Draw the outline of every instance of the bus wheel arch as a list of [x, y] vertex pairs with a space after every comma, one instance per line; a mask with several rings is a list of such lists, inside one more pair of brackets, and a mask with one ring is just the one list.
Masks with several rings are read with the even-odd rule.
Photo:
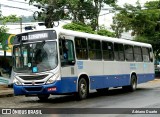
[[78, 80], [77, 87], [77, 92], [76, 95], [77, 93], [77, 98], [80, 100], [87, 98], [87, 97], [89, 93], [89, 79], [87, 75], [84, 74], [80, 75], [80, 76]]

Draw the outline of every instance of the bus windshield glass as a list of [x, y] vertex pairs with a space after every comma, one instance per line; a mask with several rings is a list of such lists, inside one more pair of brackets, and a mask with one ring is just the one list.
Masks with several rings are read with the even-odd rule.
[[41, 42], [25, 44], [15, 45], [13, 48], [13, 56], [14, 64], [13, 69], [15, 72], [22, 73], [34, 73], [43, 72], [54, 69], [57, 66], [58, 62], [57, 47], [57, 43], [54, 41], [43, 41]]

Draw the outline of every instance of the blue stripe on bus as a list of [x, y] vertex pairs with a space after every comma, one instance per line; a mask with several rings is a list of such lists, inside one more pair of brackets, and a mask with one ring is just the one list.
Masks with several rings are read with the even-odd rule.
[[100, 76], [90, 76], [90, 82], [91, 80], [90, 87], [92, 89], [105, 88], [112, 87], [116, 87], [120, 86], [124, 85], [122, 86], [127, 85], [129, 85], [129, 82], [130, 78], [129, 80], [130, 75], [126, 75], [128, 74], [124, 75], [114, 75]]
[[148, 81], [154, 80], [155, 76], [155, 74], [137, 74], [138, 80], [138, 85], [140, 83], [144, 83]]
[[[124, 74], [122, 75], [115, 75], [99, 76], [90, 76], [90, 88], [92, 89], [105, 88], [114, 87], [125, 86], [130, 85], [130, 74]], [[138, 82], [137, 80], [138, 85], [139, 83], [143, 83], [154, 79], [154, 74], [138, 74], [137, 76]]]
[[[61, 77], [63, 78], [59, 81], [56, 81], [56, 82], [52, 84], [36, 86], [37, 85], [29, 86], [18, 86], [14, 84], [14, 91], [15, 95], [21, 95], [38, 94], [58, 94], [69, 93], [76, 92], [77, 84], [77, 77]], [[96, 76], [90, 76], [90, 89], [95, 89], [111, 87], [115, 87], [129, 85], [130, 83], [130, 75], [128, 74], [125, 74], [121, 75], [114, 75]], [[138, 84], [141, 83], [149, 81], [154, 79], [154, 74], [137, 74], [138, 80]], [[56, 91], [49, 91], [46, 89], [56, 87]], [[34, 91], [28, 91], [25, 89], [34, 90], [36, 90]], [[39, 91], [36, 91], [37, 90], [35, 89], [39, 89]]]

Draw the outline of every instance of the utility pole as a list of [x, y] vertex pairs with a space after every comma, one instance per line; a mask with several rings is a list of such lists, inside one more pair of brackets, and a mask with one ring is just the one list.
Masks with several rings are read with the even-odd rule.
[[20, 32], [22, 32], [22, 18], [20, 18]]

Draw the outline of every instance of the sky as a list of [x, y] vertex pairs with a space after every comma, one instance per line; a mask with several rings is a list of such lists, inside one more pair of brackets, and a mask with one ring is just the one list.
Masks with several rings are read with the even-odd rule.
[[[25, 0], [0, 0], [0, 4], [3, 4], [1, 5], [2, 15], [6, 16], [12, 14], [16, 14], [14, 15], [20, 16], [25, 15], [23, 16], [28, 16], [33, 14], [33, 12], [37, 10], [37, 8], [33, 6], [29, 6], [27, 3], [29, 2], [27, 1], [25, 5]], [[123, 6], [124, 3], [128, 3], [133, 5], [134, 4], [135, 4], [137, 0], [118, 0], [118, 4], [122, 6]], [[13, 8], [5, 7], [2, 5], [7, 5], [11, 6], [16, 7], [27, 9], [28, 9], [28, 11], [26, 10], [22, 10]], [[150, 0], [139, 0], [141, 4], [143, 4], [147, 1], [152, 1]], [[23, 3], [18, 3], [21, 2]]]
[[[110, 25], [112, 22], [112, 17], [115, 15], [111, 13], [109, 13], [104, 16], [100, 16], [100, 20], [99, 18], [101, 24], [105, 24], [103, 23], [106, 22], [107, 27], [109, 23]], [[122, 6], [126, 3], [129, 4], [136, 5], [137, 0], [118, 0], [117, 4], [120, 6]], [[148, 1], [155, 1], [153, 0], [139, 0], [140, 4], [143, 5], [145, 4], [143, 3], [146, 3]], [[102, 15], [106, 13], [106, 12], [110, 12], [108, 11], [102, 11], [101, 14]]]
[[[0, 0], [1, 9], [2, 13], [3, 16], [7, 16], [13, 14], [19, 16], [32, 16], [35, 10], [36, 11], [38, 10], [37, 7], [35, 7], [32, 5], [29, 6], [28, 4], [28, 0], [27, 1], [27, 2], [24, 0]], [[111, 13], [110, 14], [108, 10], [105, 10], [101, 12], [99, 19], [99, 25], [104, 25], [107, 29], [111, 29], [110, 25], [112, 24], [112, 17], [115, 15]], [[134, 5], [136, 4], [137, 0], [118, 0], [118, 5], [122, 6], [126, 3]], [[150, 1], [154, 1], [152, 0], [139, 0], [139, 2], [143, 5], [145, 2]], [[11, 7], [19, 7], [17, 8], [9, 8]], [[17, 9], [20, 8], [21, 8], [26, 10]], [[3, 5], [8, 5], [8, 7], [7, 7]]]
[[[26, 16], [30, 16], [34, 13], [33, 12], [37, 10], [37, 8], [33, 6], [29, 6], [27, 1], [26, 3], [25, 0], [0, 0], [2, 14], [3, 16], [7, 16], [11, 14], [13, 14], [19, 16], [23, 16], [21, 15]], [[12, 7], [18, 7], [18, 8], [8, 8], [11, 6]], [[17, 9], [19, 8], [26, 9], [26, 10]], [[8, 7], [4, 6], [6, 7], [3, 6], [6, 5], [10, 6]]]
[[[1, 8], [2, 14], [3, 16], [7, 16], [13, 14], [19, 16], [32, 16], [34, 12], [38, 10], [37, 8], [31, 5], [30, 7], [28, 4], [28, 0], [27, 1], [26, 3], [25, 0], [0, 0], [0, 6], [1, 4], [0, 10]], [[99, 17], [99, 25], [102, 26], [102, 25], [105, 26], [106, 29], [111, 30], [111, 26], [110, 26], [112, 23], [112, 18], [114, 15], [113, 13], [109, 13], [109, 11], [107, 10], [103, 10], [105, 11], [102, 11], [100, 15], [103, 15]], [[118, 0], [118, 5], [122, 6], [126, 3], [134, 5], [136, 4], [137, 0]], [[149, 1], [154, 1], [152, 0], [139, 0], [139, 1], [142, 5], [146, 2]], [[126, 35], [124, 32], [124, 38], [129, 39], [127, 38], [131, 38], [130, 34], [126, 33]], [[26, 10], [23, 10], [15, 8], [9, 8], [11, 7], [16, 7], [21, 8]], [[8, 7], [4, 7], [4, 5], [8, 5]]]

